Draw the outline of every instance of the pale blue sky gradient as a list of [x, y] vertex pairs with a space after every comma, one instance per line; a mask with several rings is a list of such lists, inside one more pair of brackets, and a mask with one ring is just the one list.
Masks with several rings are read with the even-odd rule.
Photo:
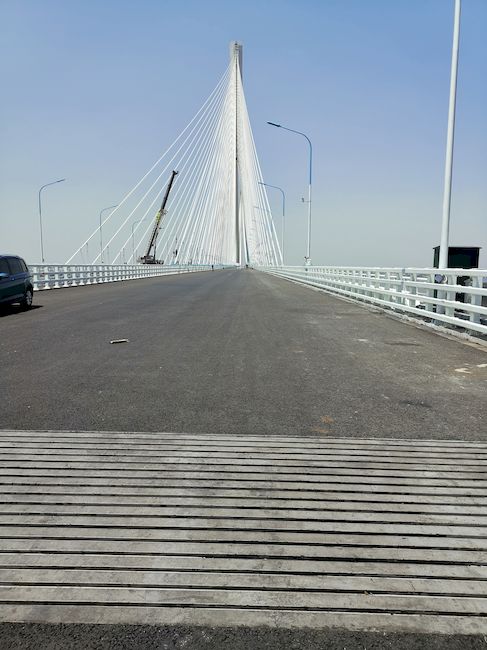
[[[100, 209], [118, 202], [195, 114], [227, 66], [229, 41], [238, 40], [244, 44], [244, 85], [265, 182], [283, 187], [287, 196], [287, 263], [302, 263], [306, 244], [306, 205], [299, 200], [307, 193], [307, 143], [301, 138], [265, 125], [268, 119], [307, 133], [315, 145], [312, 262], [332, 265], [430, 266], [440, 230], [454, 0], [359, 0], [207, 2], [57, 0], [4, 0], [0, 3], [2, 100], [0, 104], [0, 250], [22, 254], [31, 264], [40, 260], [36, 193], [41, 185], [66, 176], [66, 182], [45, 190], [43, 203], [46, 260], [63, 263], [97, 224]], [[487, 0], [463, 0], [451, 236], [452, 245], [483, 245], [482, 266], [487, 265]], [[280, 194], [268, 192], [278, 222], [280, 211]]]

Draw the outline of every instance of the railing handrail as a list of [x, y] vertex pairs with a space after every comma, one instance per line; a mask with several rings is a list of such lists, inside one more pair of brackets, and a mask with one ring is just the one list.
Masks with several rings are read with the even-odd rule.
[[102, 264], [30, 264], [29, 268], [31, 273], [34, 290], [42, 290], [72, 287], [103, 283], [146, 278], [184, 273], [217, 270], [229, 267], [221, 264], [197, 264], [185, 265], [173, 264], [161, 265], [157, 264], [151, 265], [135, 264], [131, 265], [125, 264], [114, 265]]
[[487, 269], [442, 268], [444, 269], [428, 267], [367, 267], [315, 265], [311, 266], [298, 265], [294, 266], [288, 265], [287, 266], [265, 267], [261, 269], [293, 269], [314, 270], [323, 269], [366, 272], [386, 272], [409, 273], [421, 273], [428, 274], [433, 273], [441, 275], [456, 275], [460, 276], [471, 275], [477, 277], [485, 277], [487, 280]]
[[[461, 269], [413, 268], [302, 266], [281, 266], [279, 267], [259, 267], [260, 270], [304, 284], [319, 288], [332, 294], [390, 309], [428, 321], [434, 325], [454, 326], [475, 334], [487, 335], [487, 269]], [[458, 278], [466, 278], [466, 284], [458, 284]]]

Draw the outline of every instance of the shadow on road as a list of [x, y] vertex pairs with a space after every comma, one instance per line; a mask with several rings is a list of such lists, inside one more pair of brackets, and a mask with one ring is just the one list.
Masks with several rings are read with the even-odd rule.
[[41, 309], [44, 305], [32, 305], [31, 309], [26, 309], [18, 305], [5, 305], [0, 307], [0, 318], [3, 317], [16, 315], [20, 314], [24, 314], [37, 309]]

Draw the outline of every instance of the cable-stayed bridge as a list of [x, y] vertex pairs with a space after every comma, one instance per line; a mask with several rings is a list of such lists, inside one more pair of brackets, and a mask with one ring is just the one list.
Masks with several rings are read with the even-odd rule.
[[310, 266], [311, 196], [311, 158], [308, 203], [308, 239], [306, 263], [305, 267], [284, 267], [282, 255], [284, 228], [279, 242], [257, 154], [243, 88], [242, 66], [242, 45], [232, 41], [228, 66], [215, 87], [192, 119], [171, 144], [108, 214], [67, 260], [65, 265], [32, 265], [35, 289], [67, 287], [219, 268], [249, 266], [351, 299], [368, 303], [436, 326], [440, 325], [478, 336], [487, 336], [487, 271], [475, 269], [370, 268]]
[[215, 88], [189, 123], [160, 157], [69, 259], [67, 263], [117, 264], [137, 262], [141, 251], [145, 251], [171, 170], [178, 172], [163, 215], [156, 249], [158, 261], [167, 264], [229, 264], [277, 265], [282, 263], [281, 252], [270, 210], [254, 141], [242, 84], [242, 46], [233, 42], [230, 47], [230, 63]]
[[34, 310], [1, 312], [0, 507], [0, 623], [64, 623], [33, 629], [38, 645], [48, 647], [54, 636], [77, 624], [111, 624], [104, 638], [122, 625], [197, 626], [210, 635], [219, 627], [245, 628], [326, 630], [332, 642], [346, 631], [370, 635], [371, 642], [395, 633], [486, 635], [487, 444], [485, 439], [487, 367], [485, 271], [468, 269], [285, 267], [271, 216], [242, 91], [241, 48], [234, 43], [228, 68], [194, 119], [64, 265], [31, 265], [36, 291]]

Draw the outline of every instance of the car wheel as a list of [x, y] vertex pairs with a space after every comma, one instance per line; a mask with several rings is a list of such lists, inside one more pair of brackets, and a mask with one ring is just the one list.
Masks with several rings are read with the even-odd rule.
[[28, 289], [25, 293], [23, 298], [20, 303], [22, 308], [25, 309], [29, 309], [32, 307], [33, 299], [33, 293], [32, 289]]

